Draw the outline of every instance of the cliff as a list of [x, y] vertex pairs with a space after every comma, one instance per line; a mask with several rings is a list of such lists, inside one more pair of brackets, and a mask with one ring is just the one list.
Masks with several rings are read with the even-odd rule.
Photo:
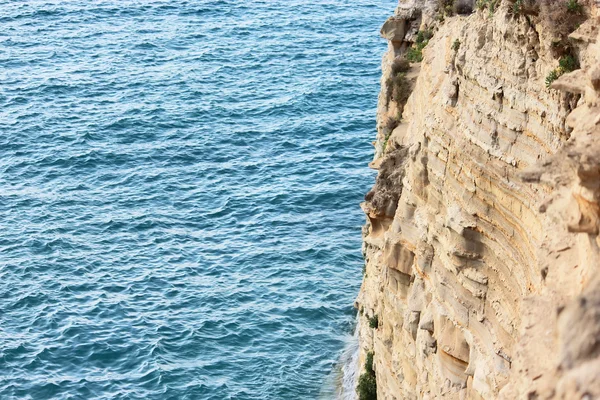
[[362, 205], [368, 220], [363, 230], [364, 280], [356, 304], [359, 311], [360, 362], [375, 378], [360, 383], [365, 398], [365, 386], [376, 383], [377, 399], [600, 399], [600, 238], [600, 13], [595, 2], [524, 0], [402, 0], [392, 17], [383, 25], [382, 34], [390, 43], [383, 60], [375, 158], [370, 166], [378, 170], [377, 180]]

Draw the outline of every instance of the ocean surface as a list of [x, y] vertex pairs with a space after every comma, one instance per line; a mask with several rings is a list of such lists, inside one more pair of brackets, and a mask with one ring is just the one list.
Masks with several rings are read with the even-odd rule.
[[381, 56], [387, 44], [377, 36], [380, 25], [394, 9], [396, 0], [136, 0], [0, 0], [0, 339], [0, 399], [295, 399], [335, 398], [344, 350], [351, 343], [356, 311], [351, 306], [360, 286], [362, 265], [360, 227], [365, 219], [358, 205], [375, 178], [366, 165], [372, 157]]

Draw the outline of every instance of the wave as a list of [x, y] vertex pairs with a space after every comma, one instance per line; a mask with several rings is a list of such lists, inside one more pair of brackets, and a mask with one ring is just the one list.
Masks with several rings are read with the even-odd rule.
[[359, 343], [358, 338], [360, 326], [360, 318], [357, 318], [357, 324], [352, 338], [347, 345], [342, 354], [342, 377], [337, 394], [337, 400], [356, 400], [356, 387], [358, 382], [359, 368]]

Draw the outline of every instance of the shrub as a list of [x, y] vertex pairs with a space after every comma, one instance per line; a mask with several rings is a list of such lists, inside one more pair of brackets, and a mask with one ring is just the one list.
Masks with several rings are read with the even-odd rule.
[[399, 73], [393, 78], [392, 85], [392, 99], [400, 105], [404, 105], [408, 99], [410, 92], [410, 84], [407, 79], [405, 73]]
[[458, 0], [437, 0], [437, 14], [436, 19], [443, 22], [446, 17], [450, 17], [457, 14], [460, 15], [467, 15], [473, 13], [473, 5], [472, 1]]
[[582, 4], [579, 3], [578, 0], [569, 0], [567, 4], [567, 9], [570, 13], [577, 14], [582, 14], [583, 12], [583, 8]]
[[459, 1], [454, 1], [453, 10], [454, 14], [464, 15], [468, 15], [472, 13], [474, 5], [472, 0], [457, 0]]
[[433, 32], [430, 30], [426, 30], [424, 31], [418, 31], [415, 43], [412, 47], [407, 50], [406, 56], [407, 60], [411, 62], [421, 62], [423, 58], [422, 52], [423, 48], [427, 45], [429, 41], [433, 36]]
[[452, 45], [452, 50], [454, 51], [458, 51], [460, 47], [460, 43], [459, 39], [455, 39], [455, 40]]
[[395, 76], [399, 73], [406, 72], [411, 69], [410, 68], [410, 63], [407, 59], [406, 56], [397, 56], [393, 61], [391, 67], [392, 75]]
[[428, 30], [422, 31], [418, 31], [417, 34], [416, 43], [419, 44], [427, 43], [433, 36], [433, 31], [429, 29]]
[[386, 122], [386, 128], [393, 130], [399, 123], [405, 105], [411, 92], [411, 85], [407, 78], [405, 73], [400, 73], [388, 78], [386, 83], [387, 87], [387, 104], [392, 100], [396, 102], [398, 107], [398, 117], [396, 120], [390, 119]]
[[366, 357], [365, 366], [365, 373], [361, 374], [358, 381], [357, 392], [359, 396], [359, 400], [377, 400], [377, 388], [376, 377], [375, 372], [373, 368], [373, 362], [374, 352], [368, 352]]
[[399, 119], [389, 117], [386, 121], [385, 129], [390, 132], [392, 131], [399, 125], [400, 121]]
[[414, 47], [412, 47], [408, 49], [407, 54], [407, 58], [410, 62], [417, 63], [422, 61], [423, 57], [422, 53], [422, 49], [418, 49]]
[[438, 4], [437, 5], [439, 12], [441, 12], [448, 16], [452, 16], [452, 15], [454, 11], [454, 0], [438, 0]]
[[374, 374], [373, 364], [374, 352], [368, 352], [366, 356], [365, 367], [366, 372], [371, 373], [369, 374]]
[[516, 0], [513, 5], [512, 9], [513, 15], [520, 15], [523, 11], [523, 0]]
[[375, 376], [367, 373], [363, 373], [359, 378], [357, 389], [357, 392], [359, 396], [359, 400], [377, 400], [377, 385]]
[[[382, 146], [382, 151], [384, 154], [387, 147], [388, 141], [393, 131], [400, 123], [401, 118], [400, 116], [397, 118], [391, 118], [391, 117], [386, 120], [386, 122], [385, 126], [383, 130], [384, 136], [384, 140]], [[363, 270], [363, 276], [365, 271], [367, 270]]]
[[378, 316], [379, 315], [375, 314], [373, 316], [369, 318], [369, 324], [370, 328], [377, 329], [379, 325], [379, 321]]
[[483, 10], [488, 9], [490, 17], [494, 12], [495, 12], [499, 5], [500, 1], [501, 0], [477, 0], [476, 5], [476, 6], [479, 10]]
[[536, 0], [533, 6], [530, 7], [526, 2], [527, 9], [524, 11], [535, 19], [534, 23], [541, 23], [554, 38], [552, 45], [552, 53], [556, 57], [571, 53], [571, 44], [568, 37], [577, 27], [587, 19], [583, 7], [582, 2], [571, 0]]

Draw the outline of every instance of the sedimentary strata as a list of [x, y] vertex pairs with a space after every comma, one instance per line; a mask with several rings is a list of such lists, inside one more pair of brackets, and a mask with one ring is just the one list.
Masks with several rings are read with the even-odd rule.
[[[355, 306], [360, 310], [360, 364], [372, 352], [379, 399], [591, 399], [600, 398], [600, 255], [600, 17], [596, 3], [574, 2], [581, 7], [571, 10], [566, 1], [413, 1], [401, 1], [394, 15], [383, 25], [382, 36], [390, 42], [383, 61], [375, 157], [370, 166], [380, 172], [362, 207], [367, 216], [364, 234], [365, 278]], [[407, 56], [412, 62], [407, 66], [402, 62]]]

